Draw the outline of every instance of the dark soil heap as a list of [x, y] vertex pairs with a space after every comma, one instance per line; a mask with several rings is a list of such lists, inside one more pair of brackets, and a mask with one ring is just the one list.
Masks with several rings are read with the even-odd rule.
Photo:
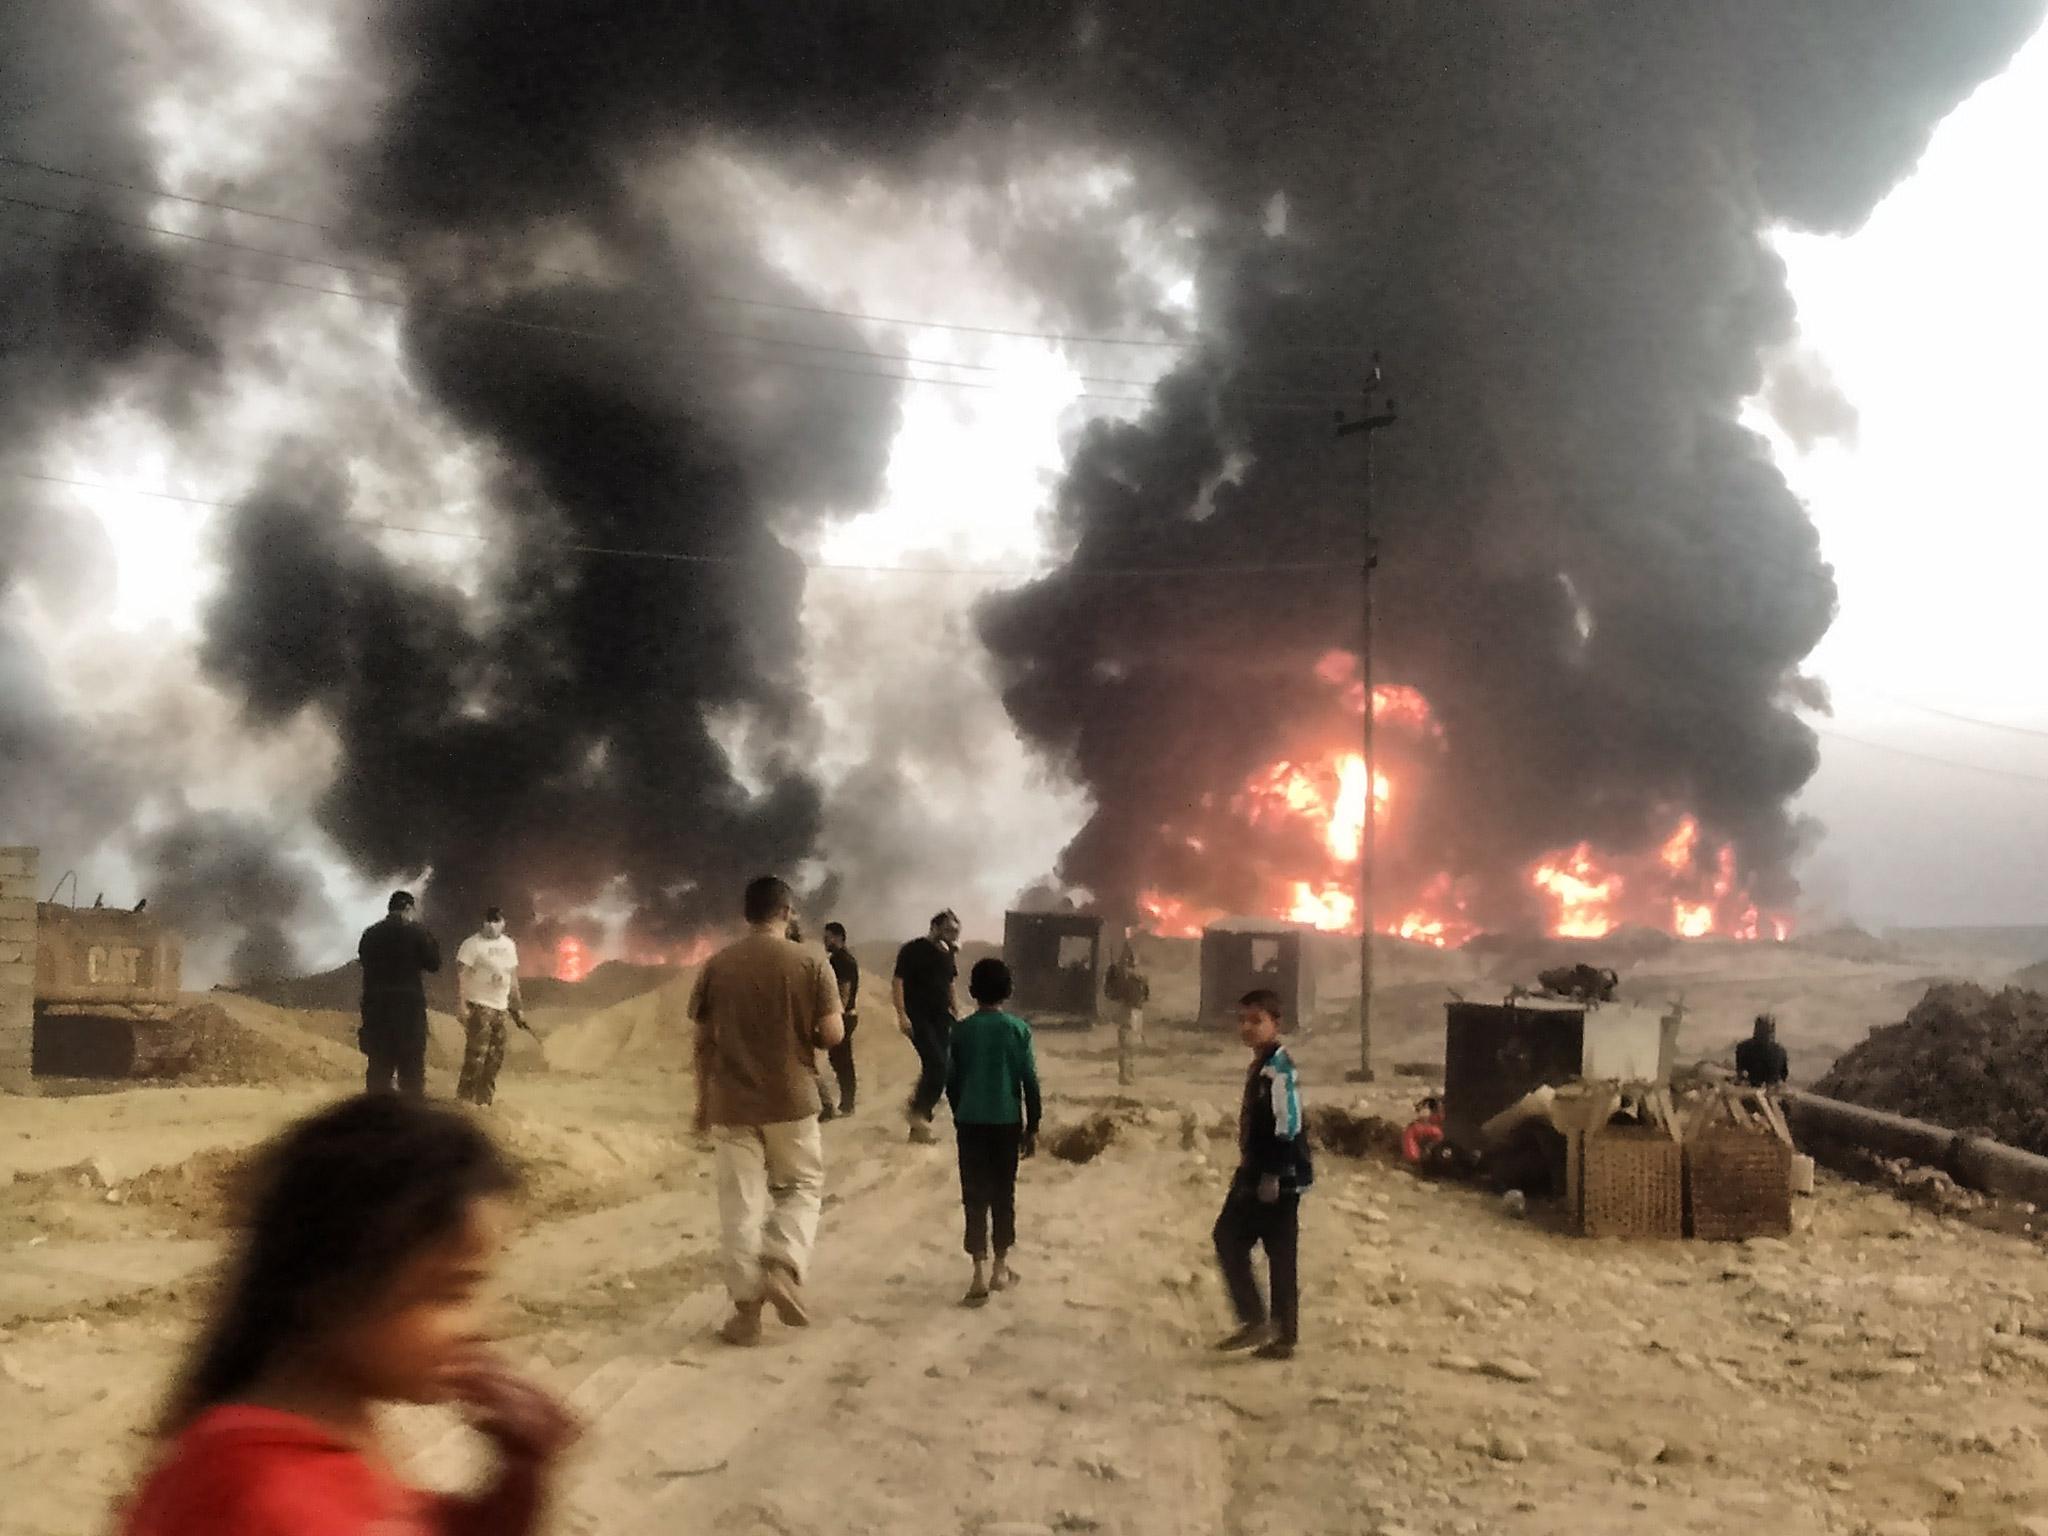
[[[673, 979], [677, 972], [667, 967], [614, 960], [597, 965], [581, 982], [564, 982], [548, 976], [526, 975], [521, 978], [522, 997], [528, 1008], [573, 1007], [596, 1011], [650, 991]], [[276, 1007], [301, 1010], [356, 1013], [361, 995], [360, 966], [353, 959], [329, 971], [299, 977], [263, 979], [228, 988]], [[452, 1014], [456, 998], [455, 947], [444, 945], [442, 970], [425, 978], [429, 1008]]]
[[2036, 1153], [2048, 1154], [2048, 995], [2011, 986], [1995, 993], [1971, 983], [1935, 983], [1902, 1023], [1875, 1028], [1867, 1039], [1838, 1060], [1813, 1091], [1829, 1097], [1993, 1138]]

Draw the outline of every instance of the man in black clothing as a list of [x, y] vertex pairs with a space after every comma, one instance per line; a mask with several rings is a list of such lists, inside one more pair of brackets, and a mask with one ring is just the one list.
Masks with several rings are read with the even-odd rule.
[[423, 975], [440, 969], [440, 953], [434, 937], [416, 921], [417, 906], [410, 892], [398, 891], [389, 898], [386, 918], [363, 931], [358, 952], [362, 973], [360, 1046], [367, 1059], [366, 1092], [387, 1093], [395, 1090], [414, 1097], [423, 1096], [427, 1024]]
[[949, 909], [934, 915], [926, 937], [907, 942], [899, 951], [894, 971], [893, 996], [899, 1029], [911, 1041], [920, 1058], [920, 1075], [908, 1108], [910, 1141], [934, 1145], [938, 1139], [931, 1120], [947, 1082], [951, 1031], [956, 1018], [955, 991], [957, 968], [955, 952], [961, 933], [960, 919]]
[[860, 979], [860, 966], [848, 947], [846, 929], [837, 921], [825, 924], [823, 938], [829, 962], [839, 993], [844, 1031], [842, 1041], [828, 1050], [828, 1060], [837, 1083], [837, 1105], [827, 1102], [821, 1112], [821, 1120], [850, 1115], [855, 1112], [857, 1083], [853, 1049], [853, 1037], [857, 1022], [857, 1001]]
[[1789, 1076], [1789, 1059], [1786, 1050], [1776, 1039], [1776, 1020], [1767, 1013], [1755, 1019], [1752, 1038], [1737, 1045], [1735, 1062], [1737, 1075], [1740, 1080], [1759, 1087], [1776, 1087], [1786, 1082]]

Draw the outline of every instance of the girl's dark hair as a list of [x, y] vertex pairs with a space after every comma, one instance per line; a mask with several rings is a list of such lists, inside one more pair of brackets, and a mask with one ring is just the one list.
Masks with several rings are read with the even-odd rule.
[[1010, 969], [1000, 958], [988, 957], [976, 962], [970, 972], [969, 994], [978, 1002], [992, 1007], [1011, 998], [1013, 984]]
[[229, 1258], [212, 1313], [175, 1381], [157, 1426], [160, 1436], [175, 1436], [204, 1411], [244, 1393], [290, 1348], [357, 1317], [380, 1300], [399, 1270], [424, 1250], [458, 1232], [474, 1200], [516, 1190], [519, 1175], [488, 1135], [464, 1113], [393, 1094], [346, 1099], [293, 1125], [260, 1149], [245, 1173], [239, 1240]]

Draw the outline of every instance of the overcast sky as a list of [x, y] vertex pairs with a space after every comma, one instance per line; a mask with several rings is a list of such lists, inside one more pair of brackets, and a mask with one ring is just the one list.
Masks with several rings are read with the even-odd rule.
[[[2048, 423], [2048, 180], [2039, 173], [2048, 144], [2048, 35], [2041, 35], [1940, 127], [1922, 164], [1851, 238], [1781, 237], [1805, 342], [1822, 357], [1859, 416], [1853, 442], [1828, 441], [1804, 456], [1781, 442], [1780, 461], [1810, 507], [1840, 585], [1841, 615], [1812, 660], [1835, 694], [1836, 718], [1815, 722], [1824, 732], [1821, 771], [1801, 802], [1829, 831], [1803, 872], [1812, 896], [1868, 923], [2048, 922], [2048, 733], [2048, 696], [2043, 667], [2043, 582], [2048, 573], [2048, 463], [2041, 438]], [[1975, 765], [1972, 770], [1923, 762], [1905, 751]], [[1965, 725], [1936, 710], [2008, 727]]]

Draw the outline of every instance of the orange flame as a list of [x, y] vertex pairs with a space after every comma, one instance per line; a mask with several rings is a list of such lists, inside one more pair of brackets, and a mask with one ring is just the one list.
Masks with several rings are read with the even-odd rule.
[[1137, 905], [1150, 931], [1165, 937], [1192, 938], [1199, 937], [1206, 926], [1224, 915], [1221, 911], [1201, 908], [1155, 890], [1147, 890], [1138, 896]]
[[[1735, 848], [1723, 844], [1707, 856], [1699, 818], [1683, 813], [1663, 838], [1627, 855], [1612, 856], [1585, 841], [1544, 854], [1527, 866], [1522, 880], [1544, 900], [1548, 931], [1560, 938], [1598, 939], [1627, 923], [1641, 923], [1689, 938], [1786, 936], [1791, 927], [1783, 917], [1761, 913], [1743, 890]], [[1226, 803], [1213, 793], [1199, 796], [1189, 810], [1200, 816], [1230, 815], [1247, 824], [1292, 828], [1296, 838], [1284, 845], [1301, 854], [1300, 831], [1312, 833], [1322, 856], [1310, 867], [1258, 870], [1259, 911], [1326, 932], [1354, 931], [1360, 918], [1355, 879], [1369, 813], [1397, 862], [1414, 852], [1401, 846], [1405, 800], [1381, 763], [1369, 776], [1362, 753], [1335, 747], [1324, 757], [1282, 758], [1251, 774]], [[1463, 943], [1478, 931], [1467, 906], [1467, 891], [1445, 871], [1391, 902], [1403, 915], [1379, 922], [1387, 933], [1442, 948]], [[1403, 684], [1383, 684], [1371, 690], [1373, 718], [1398, 730], [1390, 760], [1403, 779], [1418, 769], [1417, 747], [1441, 746], [1445, 732], [1421, 692]], [[1157, 933], [1193, 935], [1220, 914], [1155, 888], [1141, 895], [1139, 907]], [[1314, 663], [1317, 680], [1342, 693], [1342, 706], [1355, 717], [1368, 706], [1355, 655], [1332, 649]], [[1185, 854], [1207, 856], [1211, 841], [1200, 827], [1162, 827], [1164, 838]]]
[[687, 942], [673, 949], [638, 947], [629, 951], [626, 958], [632, 963], [641, 965], [689, 968], [700, 966], [721, 948], [721, 940], [718, 935], [706, 933], [698, 935]]
[[591, 961], [585, 945], [581, 940], [573, 935], [565, 935], [557, 942], [554, 975], [557, 980], [572, 983], [582, 981], [591, 968]]
[[1530, 875], [1532, 886], [1550, 896], [1554, 905], [1551, 931], [1558, 937], [1601, 939], [1619, 925], [1610, 908], [1624, 886], [1619, 874], [1601, 872], [1594, 864], [1590, 844], [1582, 842], [1561, 856], [1539, 863]]

